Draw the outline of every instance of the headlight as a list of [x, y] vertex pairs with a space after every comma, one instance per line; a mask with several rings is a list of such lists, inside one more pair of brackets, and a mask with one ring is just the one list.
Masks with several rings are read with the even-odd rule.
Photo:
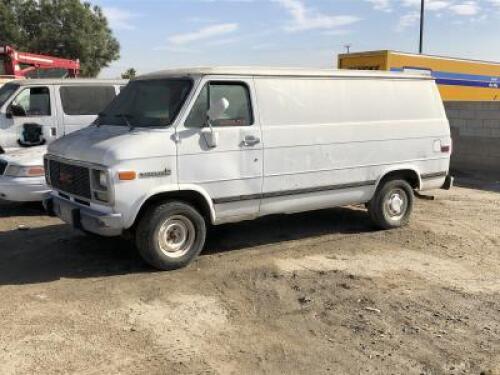
[[107, 191], [108, 189], [108, 176], [106, 172], [101, 170], [93, 170], [93, 179], [94, 189], [96, 190], [103, 191]]
[[108, 182], [107, 181], [107, 177], [106, 173], [101, 171], [99, 174], [99, 184], [101, 187], [105, 187], [107, 189]]
[[92, 170], [92, 183], [93, 197], [98, 201], [105, 202], [109, 202], [110, 198], [108, 191], [109, 189], [109, 182], [108, 175], [107, 171], [101, 170]]
[[16, 177], [41, 177], [45, 175], [45, 171], [43, 166], [23, 166], [9, 165], [6, 170], [4, 174], [5, 176]]

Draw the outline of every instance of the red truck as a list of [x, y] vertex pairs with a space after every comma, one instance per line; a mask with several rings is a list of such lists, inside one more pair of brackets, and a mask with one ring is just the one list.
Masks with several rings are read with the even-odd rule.
[[7, 45], [0, 45], [0, 76], [8, 76], [11, 78], [37, 78], [48, 77], [52, 78], [75, 77], [79, 76], [80, 65], [79, 60], [72, 60], [37, 54], [16, 51], [15, 49]]

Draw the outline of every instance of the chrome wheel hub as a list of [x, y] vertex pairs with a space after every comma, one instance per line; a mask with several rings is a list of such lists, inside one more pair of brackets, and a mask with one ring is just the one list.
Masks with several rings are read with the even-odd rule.
[[161, 226], [158, 235], [159, 246], [162, 252], [167, 256], [173, 258], [179, 258], [186, 254], [194, 244], [196, 231], [193, 223], [186, 217], [182, 215], [174, 215], [167, 219]]
[[398, 220], [403, 217], [406, 211], [407, 205], [407, 198], [406, 193], [402, 190], [398, 189], [389, 193], [386, 200], [385, 205], [386, 211], [390, 217], [390, 218], [394, 220]]

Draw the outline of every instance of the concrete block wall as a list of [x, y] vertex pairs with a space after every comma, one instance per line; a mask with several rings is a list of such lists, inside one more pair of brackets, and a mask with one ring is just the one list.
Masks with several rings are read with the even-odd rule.
[[467, 172], [471, 171], [476, 172], [500, 174], [500, 102], [445, 102], [445, 107], [451, 128], [454, 145], [454, 150], [451, 163], [451, 167], [456, 171], [460, 171]]

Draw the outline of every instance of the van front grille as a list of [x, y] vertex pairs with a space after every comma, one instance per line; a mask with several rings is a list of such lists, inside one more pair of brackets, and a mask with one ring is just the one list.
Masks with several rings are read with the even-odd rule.
[[4, 160], [0, 160], [0, 176], [3, 175], [7, 167], [8, 163]]
[[49, 167], [48, 172], [50, 185], [55, 188], [62, 191], [82, 198], [91, 199], [90, 172], [88, 168], [69, 164], [53, 160], [48, 160]]

